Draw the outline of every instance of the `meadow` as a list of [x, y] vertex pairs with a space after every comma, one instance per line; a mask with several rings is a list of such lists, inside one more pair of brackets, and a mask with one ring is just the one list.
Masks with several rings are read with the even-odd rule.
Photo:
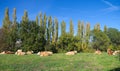
[[41, 57], [35, 54], [29, 55], [19, 56], [12, 54], [4, 55], [0, 55], [0, 71], [120, 71], [120, 62], [117, 57], [118, 56], [110, 56], [106, 53], [104, 53], [100, 55], [96, 55], [92, 53], [79, 53], [75, 55], [71, 56], [68, 56], [63, 53], [57, 53], [59, 54], [54, 54], [51, 56]]

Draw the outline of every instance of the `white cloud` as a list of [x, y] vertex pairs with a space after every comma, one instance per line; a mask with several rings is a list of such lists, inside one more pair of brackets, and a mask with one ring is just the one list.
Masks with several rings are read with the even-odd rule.
[[120, 9], [119, 6], [116, 6], [109, 2], [110, 1], [102, 0], [102, 2], [103, 2], [109, 6], [108, 8], [103, 9], [103, 11], [109, 11], [107, 12], [116, 11]]

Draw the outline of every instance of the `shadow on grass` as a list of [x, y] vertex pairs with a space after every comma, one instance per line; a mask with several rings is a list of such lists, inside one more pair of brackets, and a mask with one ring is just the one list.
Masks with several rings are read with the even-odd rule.
[[115, 68], [111, 70], [108, 71], [120, 71], [120, 66], [119, 68]]

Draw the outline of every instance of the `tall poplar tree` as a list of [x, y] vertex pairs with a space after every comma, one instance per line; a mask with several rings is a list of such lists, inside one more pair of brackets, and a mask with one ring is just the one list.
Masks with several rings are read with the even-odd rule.
[[61, 27], [61, 36], [64, 36], [66, 33], [66, 23], [63, 21], [62, 20]]
[[52, 42], [55, 42], [55, 23], [53, 19], [52, 28]]
[[40, 12], [40, 26], [43, 26], [42, 14], [42, 12]]
[[71, 36], [74, 36], [74, 30], [73, 26], [74, 28], [72, 20], [70, 20], [70, 27], [69, 31], [71, 32], [69, 32]]
[[47, 32], [49, 33], [47, 33], [48, 41], [50, 44], [51, 42], [52, 37], [51, 39], [52, 36], [52, 19], [51, 15], [48, 19], [48, 28]]
[[82, 22], [78, 21], [78, 25], [77, 28], [78, 26], [77, 31], [77, 36], [80, 41], [81, 37], [81, 23]]
[[87, 47], [89, 42], [90, 36], [90, 23], [87, 23], [86, 26], [86, 45]]
[[104, 28], [104, 32], [106, 35], [107, 31], [107, 26], [105, 24]]
[[81, 46], [83, 50], [86, 48], [85, 37], [85, 31], [84, 22], [82, 22], [81, 27], [81, 39], [82, 43]]
[[55, 19], [55, 42], [57, 42], [58, 38], [58, 21], [56, 17]]
[[36, 25], [38, 25], [38, 16], [36, 16]]
[[47, 34], [47, 25], [46, 27], [47, 23], [47, 17], [45, 13], [44, 15], [44, 20], [43, 21], [45, 33], [44, 37], [46, 40]]

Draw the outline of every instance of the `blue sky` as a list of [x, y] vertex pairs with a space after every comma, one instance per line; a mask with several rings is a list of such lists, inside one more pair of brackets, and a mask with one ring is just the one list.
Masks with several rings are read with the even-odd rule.
[[26, 10], [28, 11], [28, 15], [30, 20], [35, 20], [36, 16], [37, 15], [41, 12], [46, 14], [48, 16], [56, 17], [59, 21], [60, 24], [63, 19], [66, 22], [67, 26], [67, 32], [69, 29], [69, 22], [71, 18], [72, 19], [74, 24], [74, 29], [76, 33], [77, 25], [78, 20], [83, 21], [85, 23], [89, 22], [91, 25], [91, 29], [93, 29], [93, 28], [96, 23], [100, 23], [102, 30], [105, 24], [106, 25], [109, 27], [111, 27], [116, 28], [120, 30], [120, 0], [0, 0], [0, 28], [2, 25], [2, 21], [4, 17], [5, 8], [8, 7], [9, 9], [10, 18], [12, 21], [13, 8], [16, 8], [17, 12], [17, 20], [20, 21], [23, 15], [25, 9]]

